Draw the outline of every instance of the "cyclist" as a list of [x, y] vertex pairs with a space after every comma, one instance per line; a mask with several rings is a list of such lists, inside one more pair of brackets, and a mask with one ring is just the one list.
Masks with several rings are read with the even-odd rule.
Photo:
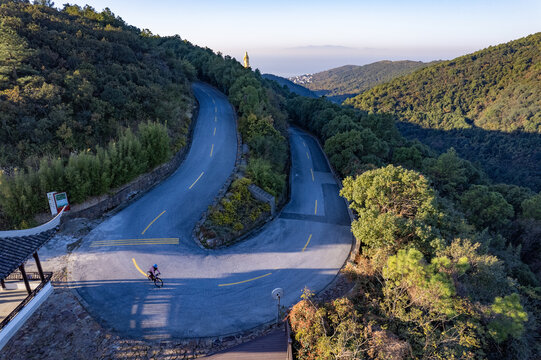
[[158, 269], [158, 265], [156, 264], [154, 264], [150, 269], [148, 272], [150, 280], [154, 280], [156, 276], [161, 274], [159, 270]]

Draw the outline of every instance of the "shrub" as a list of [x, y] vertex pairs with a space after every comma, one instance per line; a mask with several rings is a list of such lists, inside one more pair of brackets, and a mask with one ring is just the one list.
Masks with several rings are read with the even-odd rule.
[[499, 230], [509, 223], [510, 219], [514, 216], [514, 212], [513, 208], [504, 198], [499, 192], [490, 191], [488, 187], [483, 185], [474, 185], [460, 197], [462, 207], [468, 219], [480, 230], [487, 227], [492, 230]]
[[519, 294], [515, 293], [504, 297], [496, 297], [494, 303], [491, 307], [492, 312], [494, 313], [495, 317], [489, 324], [489, 333], [496, 341], [501, 343], [511, 336], [517, 338], [522, 335], [524, 328], [524, 323], [528, 321], [528, 316], [520, 303], [520, 299]]
[[272, 166], [269, 161], [262, 158], [251, 158], [248, 164], [247, 171], [249, 177], [259, 186], [266, 191], [275, 196], [277, 196], [283, 192], [285, 187], [285, 174], [276, 173], [272, 168]]

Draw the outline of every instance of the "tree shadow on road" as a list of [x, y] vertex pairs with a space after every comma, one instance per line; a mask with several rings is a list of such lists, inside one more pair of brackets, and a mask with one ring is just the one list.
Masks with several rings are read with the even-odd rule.
[[283, 288], [285, 293], [280, 305], [290, 306], [299, 300], [303, 289], [307, 287], [316, 292], [323, 290], [335, 277], [338, 269], [313, 268], [315, 269], [289, 269], [263, 269], [232, 274], [221, 278], [169, 278], [164, 274], [164, 288], [157, 288], [146, 278], [67, 282], [56, 287], [68, 287], [76, 292], [86, 310], [104, 327], [123, 337], [159, 341], [163, 340], [225, 336], [239, 333], [276, 320], [277, 312], [277, 304], [271, 295], [272, 290], [278, 287]]

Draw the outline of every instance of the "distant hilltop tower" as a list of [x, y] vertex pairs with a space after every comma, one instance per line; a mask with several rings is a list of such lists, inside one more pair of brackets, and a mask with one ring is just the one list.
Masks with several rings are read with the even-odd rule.
[[247, 52], [246, 50], [244, 57], [244, 66], [245, 68], [249, 68], [250, 66], [249, 61], [249, 57]]

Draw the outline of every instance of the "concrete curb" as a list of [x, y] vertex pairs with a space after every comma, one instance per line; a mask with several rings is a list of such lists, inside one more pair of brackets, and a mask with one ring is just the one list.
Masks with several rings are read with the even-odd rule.
[[[351, 249], [349, 257], [345, 260], [342, 266], [339, 271], [333, 279], [327, 286], [315, 294], [316, 297], [320, 296], [326, 292], [331, 290], [335, 286], [337, 285], [340, 279], [343, 275], [342, 271], [349, 262], [352, 262], [359, 253], [360, 252], [356, 249], [360, 249], [360, 243], [351, 233], [352, 239]], [[291, 126], [302, 131], [315, 140], [323, 154], [325, 158], [333, 176], [340, 189], [342, 189], [342, 182], [336, 173], [323, 149], [318, 137], [312, 133], [298, 126], [294, 125]], [[355, 216], [352, 212], [346, 199], [343, 199], [346, 205], [346, 206], [351, 223], [355, 220]]]
[[[212, 203], [209, 207], [213, 207], [217, 205], [220, 200], [224, 197], [231, 184], [236, 177], [239, 172], [241, 162], [242, 154], [242, 140], [241, 135], [238, 129], [238, 116], [232, 104], [228, 102], [233, 114], [234, 114], [236, 129], [235, 129], [237, 137], [237, 150], [236, 154], [235, 165], [230, 175], [224, 183], [217, 194], [214, 198]], [[209, 249], [201, 244], [198, 234], [200, 233], [200, 229], [206, 220], [210, 210], [206, 210], [201, 216], [200, 220], [197, 222], [192, 231], [192, 239], [197, 246], [205, 250]]]
[[[202, 215], [200, 220], [196, 224], [192, 232], [192, 239], [198, 247], [204, 250], [216, 250], [222, 248], [228, 247], [244, 240], [258, 233], [269, 223], [279, 217], [283, 209], [290, 199], [290, 193], [291, 185], [289, 180], [285, 198], [278, 202], [275, 206], [277, 209], [268, 217], [262, 221], [255, 223], [254, 227], [247, 232], [238, 236], [229, 242], [219, 246], [211, 247], [211, 248], [203, 246], [200, 240], [200, 228], [205, 222], [209, 214], [209, 210], [205, 211]], [[231, 103], [229, 103], [235, 116], [237, 137], [237, 153], [235, 165], [231, 175], [226, 181], [218, 193], [209, 207], [215, 207], [227, 193], [227, 191], [233, 181], [239, 174], [241, 159], [243, 155], [242, 148], [242, 138], [238, 128], [238, 115]], [[291, 157], [289, 157], [286, 167], [288, 181], [290, 177]], [[289, 141], [287, 141], [288, 149], [289, 151]]]

